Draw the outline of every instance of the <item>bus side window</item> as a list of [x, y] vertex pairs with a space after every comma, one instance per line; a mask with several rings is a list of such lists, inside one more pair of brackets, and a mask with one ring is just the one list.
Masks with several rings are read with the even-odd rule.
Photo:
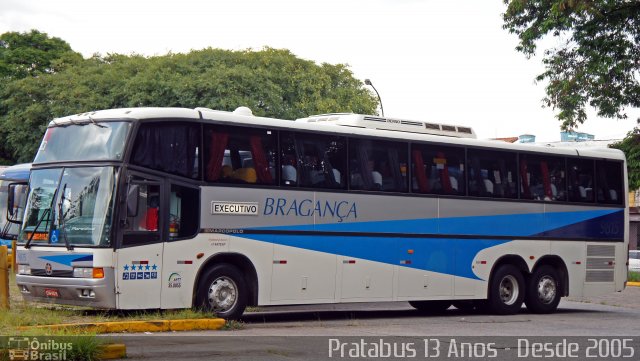
[[142, 184], [137, 186], [138, 192], [137, 201], [138, 199], [137, 210], [134, 214], [128, 214], [128, 219], [127, 221], [128, 229], [132, 231], [158, 231], [159, 209], [159, 198], [160, 194], [158, 185], [152, 185]]
[[198, 206], [200, 199], [199, 189], [195, 188], [185, 187], [177, 185], [172, 185], [169, 206], [169, 238], [174, 239], [191, 237], [197, 235], [199, 228], [199, 208]]
[[346, 168], [346, 141], [344, 137], [314, 135], [310, 136], [303, 133], [281, 132], [281, 152], [280, 156], [281, 166], [281, 185], [288, 186], [297, 186], [314, 188], [345, 189], [346, 183], [344, 176]]
[[455, 195], [465, 195], [464, 166], [464, 148], [447, 147], [438, 145], [427, 145], [413, 144], [411, 153], [413, 171], [412, 188], [414, 192], [421, 193]]
[[217, 126], [207, 126], [205, 130], [204, 147], [205, 180], [210, 182], [244, 184], [254, 184], [271, 185], [275, 184], [275, 170], [276, 138], [275, 133], [269, 130], [259, 130], [241, 127]]
[[197, 123], [187, 124], [173, 122], [143, 123], [138, 131], [135, 141], [131, 159], [131, 163], [152, 169], [194, 179], [200, 179], [199, 153], [200, 141], [200, 127]]
[[407, 172], [406, 171], [408, 162], [407, 155], [407, 144], [398, 142], [380, 141], [375, 141], [367, 139], [354, 139], [350, 141], [349, 150], [350, 174], [350, 188], [354, 189], [395, 192], [407, 192], [408, 188]]
[[476, 149], [469, 149], [468, 154], [469, 155], [467, 167], [469, 174], [469, 196], [500, 198], [517, 198], [516, 178], [516, 157], [515, 153], [496, 151], [491, 151]]
[[[124, 246], [160, 242], [159, 227], [161, 215], [160, 202], [160, 186], [155, 184], [137, 184], [137, 207], [133, 207], [137, 212], [127, 214], [127, 219], [122, 241]], [[129, 194], [129, 197], [134, 197], [134, 195]]]
[[597, 194], [597, 200], [599, 203], [614, 204], [622, 204], [624, 195], [622, 194], [623, 180], [622, 163], [616, 162], [600, 160], [596, 162], [597, 184], [598, 189]]
[[594, 161], [590, 159], [568, 158], [568, 163], [569, 183], [568, 187], [569, 193], [569, 200], [575, 202], [594, 202], [594, 196], [593, 183], [594, 177]]
[[562, 201], [566, 200], [565, 187], [566, 189], [565, 172], [565, 165], [564, 158], [557, 157], [526, 154], [521, 154], [520, 159], [521, 195], [521, 199], [528, 199], [544, 201]]

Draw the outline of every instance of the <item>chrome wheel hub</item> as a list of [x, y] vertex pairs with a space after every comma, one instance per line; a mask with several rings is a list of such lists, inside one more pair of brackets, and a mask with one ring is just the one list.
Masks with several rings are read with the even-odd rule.
[[537, 290], [538, 299], [544, 304], [549, 304], [555, 299], [557, 291], [557, 285], [554, 279], [548, 276], [544, 276], [538, 281]]
[[515, 277], [511, 275], [507, 275], [501, 280], [499, 288], [499, 292], [501, 301], [506, 305], [511, 305], [515, 303], [518, 297], [519, 293], [519, 286], [517, 281]]
[[234, 281], [227, 277], [223, 276], [215, 279], [211, 284], [209, 288], [207, 297], [209, 305], [210, 305], [213, 311], [225, 312], [233, 308], [237, 302], [238, 288]]

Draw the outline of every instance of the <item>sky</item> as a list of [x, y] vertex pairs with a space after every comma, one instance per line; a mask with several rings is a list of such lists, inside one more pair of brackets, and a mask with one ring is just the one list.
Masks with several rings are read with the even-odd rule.
[[[187, 52], [208, 47], [238, 50], [268, 47], [288, 49], [297, 56], [317, 63], [348, 64], [355, 77], [363, 81], [369, 78], [378, 91], [387, 117], [472, 126], [479, 138], [509, 137], [524, 134], [537, 135], [537, 141], [559, 141], [560, 128], [553, 109], [541, 107], [545, 84], [534, 82], [535, 76], [543, 71], [540, 54], [530, 59], [515, 51], [517, 38], [502, 28], [501, 14], [506, 10], [502, 0], [185, 0], [174, 1], [156, 0], [0, 0], [0, 32], [38, 30], [62, 39], [86, 57], [99, 53], [143, 54], [148, 56]], [[627, 109], [628, 120], [599, 118], [590, 110], [588, 120], [576, 130], [593, 134], [599, 139], [622, 139], [640, 118], [640, 109]], [[545, 46], [554, 46], [555, 39], [545, 39]]]

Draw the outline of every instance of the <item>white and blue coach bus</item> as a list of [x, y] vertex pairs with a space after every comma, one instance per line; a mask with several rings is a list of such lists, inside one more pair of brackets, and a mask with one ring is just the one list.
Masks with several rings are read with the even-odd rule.
[[[19, 228], [19, 219], [22, 215], [26, 201], [26, 186], [28, 181], [31, 164], [25, 163], [8, 167], [0, 171], [0, 246], [7, 246], [11, 251], [12, 242], [17, 239]], [[12, 200], [13, 208], [7, 209], [9, 190], [11, 187], [13, 195], [18, 195], [18, 198]]]
[[243, 106], [232, 113], [205, 109], [146, 108], [106, 110], [55, 119], [49, 125], [32, 168], [28, 202], [19, 239], [17, 284], [27, 300], [117, 309], [166, 309], [202, 307], [229, 319], [239, 317], [247, 305], [270, 305], [394, 301], [408, 301], [417, 309], [431, 311], [482, 305], [496, 314], [514, 314], [525, 304], [532, 313], [554, 312], [562, 296], [580, 297], [619, 291], [626, 287], [628, 245], [626, 168], [623, 153], [609, 149], [588, 150], [558, 149], [476, 140], [471, 128], [352, 114], [329, 114], [290, 121], [255, 117]]

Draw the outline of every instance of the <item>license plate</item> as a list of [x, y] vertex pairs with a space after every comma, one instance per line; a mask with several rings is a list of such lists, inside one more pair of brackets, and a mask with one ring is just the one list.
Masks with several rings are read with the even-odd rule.
[[59, 293], [57, 289], [45, 289], [45, 295], [46, 297], [59, 298]]

